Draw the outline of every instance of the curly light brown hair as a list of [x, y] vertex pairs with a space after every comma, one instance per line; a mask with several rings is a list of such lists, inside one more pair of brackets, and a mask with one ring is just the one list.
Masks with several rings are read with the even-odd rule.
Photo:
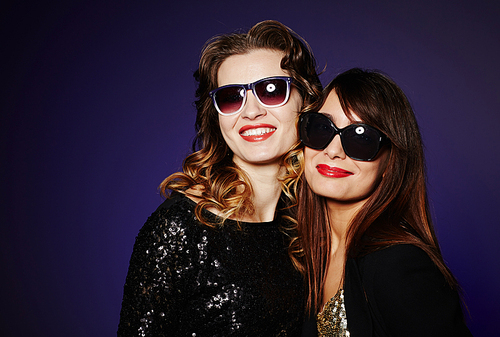
[[[208, 93], [218, 87], [217, 76], [221, 64], [230, 56], [245, 54], [258, 49], [267, 49], [281, 52], [283, 56], [280, 66], [293, 78], [293, 84], [302, 98], [302, 113], [314, 109], [322, 97], [322, 86], [316, 71], [316, 62], [308, 43], [289, 28], [276, 21], [269, 20], [258, 23], [246, 33], [236, 33], [214, 37], [207, 42], [202, 52], [198, 70], [193, 74], [198, 83], [195, 105], [197, 110], [196, 125], [196, 135], [192, 147], [193, 153], [183, 161], [183, 171], [172, 174], [161, 183], [160, 191], [163, 196], [167, 197], [171, 191], [185, 192], [195, 186], [201, 193], [201, 199], [198, 203], [195, 210], [196, 215], [204, 225], [213, 226], [202, 215], [202, 209], [215, 209], [222, 215], [222, 219], [233, 218], [237, 219], [247, 214], [252, 214], [254, 209], [251, 199], [253, 192], [247, 176], [233, 161], [232, 152], [223, 138], [219, 125], [218, 114]], [[283, 196], [280, 201], [284, 209], [295, 203], [294, 190], [294, 180], [282, 180]], [[295, 171], [297, 164], [295, 146], [282, 157], [282, 165], [286, 172]]]

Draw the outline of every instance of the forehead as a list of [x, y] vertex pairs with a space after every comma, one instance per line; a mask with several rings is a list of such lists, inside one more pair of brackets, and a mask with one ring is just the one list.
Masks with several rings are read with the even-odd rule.
[[242, 84], [251, 83], [263, 78], [273, 76], [289, 76], [281, 67], [281, 61], [284, 55], [283, 52], [269, 49], [257, 49], [244, 54], [232, 55], [222, 62], [217, 74], [217, 84], [220, 86], [231, 84]]
[[323, 105], [320, 109], [320, 112], [328, 116], [338, 127], [342, 126], [338, 124], [343, 124], [348, 125], [357, 122], [362, 122], [361, 118], [358, 117], [354, 112], [350, 110], [346, 112], [342, 109], [338, 96], [333, 89], [328, 95]]

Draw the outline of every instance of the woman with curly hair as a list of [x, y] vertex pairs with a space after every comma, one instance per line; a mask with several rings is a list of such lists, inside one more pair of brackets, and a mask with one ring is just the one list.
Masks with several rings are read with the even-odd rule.
[[293, 168], [295, 161], [293, 150], [298, 144], [296, 124], [300, 112], [311, 110], [320, 99], [322, 87], [316, 72], [316, 62], [307, 43], [287, 27], [276, 21], [265, 21], [255, 25], [247, 32], [214, 37], [205, 45], [195, 77], [199, 84], [196, 92], [197, 102], [196, 135], [192, 154], [185, 159], [182, 172], [175, 173], [162, 182], [159, 189], [168, 198], [149, 218], [136, 239], [125, 286], [118, 336], [230, 336], [300, 336], [305, 309], [303, 278], [294, 266], [288, 254], [293, 221], [289, 221], [287, 208], [295, 202], [287, 181], [280, 178]]

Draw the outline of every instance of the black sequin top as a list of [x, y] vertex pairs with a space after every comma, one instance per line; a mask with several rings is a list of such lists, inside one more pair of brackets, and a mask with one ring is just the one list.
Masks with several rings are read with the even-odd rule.
[[[177, 195], [161, 205], [148, 219], [136, 239], [126, 280], [117, 336], [300, 336], [303, 317], [303, 284], [301, 275], [293, 268], [286, 251], [287, 244], [285, 236], [279, 229], [278, 220], [264, 223], [241, 223], [242, 229], [238, 230], [235, 221], [227, 220], [224, 226], [213, 229], [198, 222], [194, 214], [195, 203], [183, 195]], [[217, 221], [216, 216], [206, 210], [207, 219]]]

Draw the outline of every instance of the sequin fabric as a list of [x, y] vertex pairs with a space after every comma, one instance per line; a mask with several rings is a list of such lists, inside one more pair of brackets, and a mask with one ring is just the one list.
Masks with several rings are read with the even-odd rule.
[[347, 328], [347, 320], [344, 302], [344, 294], [343, 289], [340, 289], [325, 305], [322, 311], [317, 316], [318, 337], [349, 337], [350, 334]]
[[[178, 196], [176, 201], [167, 208], [161, 207], [149, 217], [136, 239], [126, 280], [117, 336], [300, 336], [303, 318], [303, 285], [301, 275], [293, 268], [286, 251], [286, 238], [279, 229], [277, 221], [265, 223], [241, 223], [242, 230], [237, 230], [235, 221], [228, 220], [224, 226], [213, 229], [201, 224], [194, 216], [194, 202], [184, 196]], [[205, 212], [209, 219], [217, 220], [213, 213]]]

